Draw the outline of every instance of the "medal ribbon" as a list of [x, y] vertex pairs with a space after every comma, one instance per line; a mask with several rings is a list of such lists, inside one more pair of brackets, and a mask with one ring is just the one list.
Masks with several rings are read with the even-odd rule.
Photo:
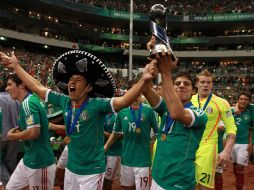
[[67, 129], [70, 129], [66, 131], [68, 136], [70, 136], [73, 132], [79, 118], [79, 117], [83, 110], [86, 106], [88, 102], [89, 98], [87, 98], [82, 104], [80, 108], [76, 114], [75, 114], [73, 122], [71, 123], [72, 114], [71, 103], [70, 103], [68, 108], [67, 123]]
[[132, 117], [132, 118], [136, 125], [136, 129], [139, 128], [140, 128], [141, 121], [142, 109], [142, 103], [140, 103], [138, 111], [138, 116], [137, 120], [136, 117], [135, 112], [131, 106], [130, 105], [130, 110]]
[[[167, 114], [167, 118], [166, 123], [164, 127], [163, 134], [167, 134], [169, 131], [171, 127], [174, 123], [174, 121], [170, 115], [169, 111]], [[184, 108], [188, 108], [192, 106], [193, 104], [190, 102], [186, 104], [185, 103]]]
[[[207, 99], [202, 109], [204, 112], [211, 99], [212, 95], [212, 94], [211, 92]], [[201, 108], [200, 100], [199, 99], [200, 99], [198, 94], [198, 97], [199, 108]]]

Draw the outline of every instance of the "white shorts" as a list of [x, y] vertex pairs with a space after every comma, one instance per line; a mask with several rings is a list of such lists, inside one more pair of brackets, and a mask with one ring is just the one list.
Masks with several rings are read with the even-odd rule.
[[166, 190], [164, 189], [158, 185], [154, 179], [152, 179], [152, 182], [150, 190]]
[[150, 179], [149, 174], [150, 168], [148, 167], [132, 167], [126, 166], [121, 164], [121, 175], [120, 179], [122, 187], [123, 186], [136, 186], [136, 190], [149, 190], [150, 184]]
[[232, 161], [234, 163], [240, 164], [246, 166], [248, 165], [249, 158], [248, 151], [248, 144], [235, 144], [233, 147], [231, 155]]
[[24, 159], [21, 159], [15, 170], [11, 176], [11, 177], [6, 187], [7, 190], [20, 190], [29, 185], [29, 189], [43, 190], [48, 189], [53, 189], [55, 176], [56, 165], [54, 164], [45, 168], [36, 169], [32, 169], [24, 165], [23, 160]]
[[121, 157], [119, 156], [107, 156], [107, 163], [105, 177], [106, 179], [110, 180], [119, 178], [120, 174], [120, 165]]
[[62, 169], [66, 169], [65, 168], [67, 164], [68, 158], [68, 146], [66, 145], [57, 163], [57, 167]]
[[64, 190], [102, 190], [104, 177], [104, 173], [99, 174], [87, 175], [78, 175], [73, 173], [69, 170], [66, 167], [65, 171], [64, 188]]

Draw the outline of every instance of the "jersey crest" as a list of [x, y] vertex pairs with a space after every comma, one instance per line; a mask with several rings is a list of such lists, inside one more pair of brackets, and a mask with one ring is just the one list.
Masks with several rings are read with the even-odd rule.
[[208, 106], [206, 110], [207, 115], [208, 114], [212, 114], [213, 112], [213, 108], [210, 106]]
[[81, 118], [85, 121], [87, 121], [89, 117], [87, 112], [85, 111], [83, 111], [81, 115]]

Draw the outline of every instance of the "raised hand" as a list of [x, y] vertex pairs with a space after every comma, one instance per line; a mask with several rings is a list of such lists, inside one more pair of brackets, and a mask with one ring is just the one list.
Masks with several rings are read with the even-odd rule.
[[152, 35], [151, 39], [149, 41], [146, 45], [147, 45], [147, 49], [150, 51], [153, 49], [156, 41], [156, 39], [155, 35]]
[[170, 72], [176, 67], [178, 62], [178, 58], [175, 58], [175, 61], [172, 61], [171, 56], [171, 52], [170, 50], [167, 52], [162, 51], [161, 53], [157, 53], [155, 54], [155, 58], [156, 58], [158, 63], [157, 65], [159, 69], [160, 73], [166, 73]]
[[149, 59], [151, 62], [147, 64], [145, 68], [144, 67], [143, 75], [143, 79], [146, 80], [151, 80], [155, 78], [158, 74], [158, 69], [156, 65], [157, 65], [157, 60], [155, 59]]
[[13, 69], [17, 64], [18, 66], [18, 61], [13, 51], [11, 52], [11, 56], [7, 56], [9, 55], [2, 53], [4, 52], [0, 52], [0, 64], [1, 64], [5, 67]]

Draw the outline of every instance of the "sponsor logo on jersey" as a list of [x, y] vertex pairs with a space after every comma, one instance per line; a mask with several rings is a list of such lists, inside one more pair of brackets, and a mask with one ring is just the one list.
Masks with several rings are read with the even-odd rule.
[[26, 125], [29, 126], [34, 124], [34, 119], [33, 115], [28, 115], [30, 116], [26, 116], [25, 121], [26, 119]]
[[128, 120], [128, 117], [126, 115], [123, 120]]
[[213, 108], [210, 106], [208, 106], [206, 110], [206, 113], [211, 114], [213, 113]]

